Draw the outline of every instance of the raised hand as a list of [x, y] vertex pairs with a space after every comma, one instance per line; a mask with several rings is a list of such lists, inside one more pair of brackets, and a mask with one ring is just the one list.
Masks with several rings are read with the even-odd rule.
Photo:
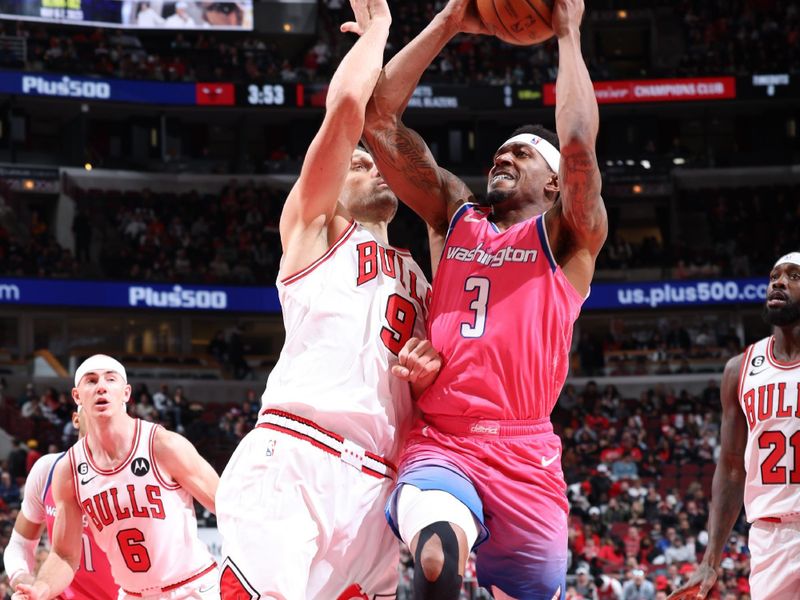
[[584, 0], [555, 0], [552, 15], [552, 28], [557, 37], [562, 37], [572, 32], [578, 32], [584, 13]]
[[344, 33], [349, 32], [354, 33], [360, 36], [364, 34], [371, 24], [376, 21], [382, 20], [391, 22], [391, 15], [386, 0], [349, 0], [356, 20], [343, 23], [339, 29]]
[[475, 1], [476, 0], [450, 0], [443, 10], [441, 14], [446, 17], [456, 26], [459, 31], [465, 33], [490, 35], [491, 33], [485, 26], [480, 18]]

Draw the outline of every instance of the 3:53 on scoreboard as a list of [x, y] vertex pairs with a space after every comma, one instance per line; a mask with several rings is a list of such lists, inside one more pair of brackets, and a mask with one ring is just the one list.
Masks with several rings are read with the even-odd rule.
[[246, 106], [301, 107], [305, 105], [303, 85], [299, 84], [266, 83], [264, 84], [246, 84], [237, 86], [237, 104]]

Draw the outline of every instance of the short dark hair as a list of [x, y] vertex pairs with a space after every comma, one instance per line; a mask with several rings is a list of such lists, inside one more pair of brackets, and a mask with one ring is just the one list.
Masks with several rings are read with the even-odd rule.
[[531, 134], [539, 136], [554, 146], [555, 148], [560, 150], [560, 147], [558, 137], [556, 133], [540, 125], [527, 124], [517, 128], [511, 135], [510, 137], [512, 137], [523, 134]]

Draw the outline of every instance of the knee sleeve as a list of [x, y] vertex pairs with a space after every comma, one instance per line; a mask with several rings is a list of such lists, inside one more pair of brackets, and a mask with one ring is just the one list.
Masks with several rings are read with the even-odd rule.
[[[462, 583], [462, 577], [458, 574], [459, 558], [459, 552], [458, 541], [454, 530], [448, 522], [440, 521], [427, 526], [420, 533], [415, 555], [414, 582], [414, 600], [455, 600], [459, 599]], [[442, 567], [436, 580], [429, 580], [425, 575], [422, 562], [422, 555], [425, 547], [434, 535], [438, 536], [442, 549]]]

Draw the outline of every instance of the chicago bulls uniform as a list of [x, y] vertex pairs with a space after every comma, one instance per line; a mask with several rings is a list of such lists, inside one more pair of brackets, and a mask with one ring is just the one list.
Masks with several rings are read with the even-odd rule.
[[[467, 203], [454, 214], [434, 285], [428, 334], [445, 363], [436, 380], [418, 401], [423, 416], [413, 426], [401, 466], [399, 484], [409, 483], [424, 490], [446, 490], [470, 508], [483, 527], [477, 542], [477, 571], [480, 584], [490, 589], [494, 585], [515, 598], [554, 598], [564, 593], [567, 552], [567, 503], [560, 461], [561, 443], [553, 431], [549, 418], [567, 374], [573, 325], [584, 299], [577, 292], [553, 258], [547, 238], [544, 214], [500, 231], [479, 208]], [[394, 525], [397, 493], [387, 506], [387, 515]]]
[[800, 595], [800, 571], [797, 567], [796, 557], [800, 554], [800, 362], [792, 364], [781, 363], [773, 356], [774, 338], [768, 336], [749, 347], [742, 363], [739, 380], [739, 400], [747, 421], [748, 435], [744, 459], [746, 473], [744, 503], [747, 519], [752, 524], [749, 540], [751, 555], [751, 586], [753, 599], [789, 600]]
[[258, 425], [239, 445], [222, 476], [216, 502], [225, 559], [221, 573], [222, 598], [272, 597], [332, 599], [395, 594], [397, 582], [398, 547], [381, 514], [396, 474], [396, 461], [410, 422], [411, 400], [408, 385], [390, 374], [397, 354], [411, 336], [424, 337], [424, 320], [428, 310], [430, 288], [423, 273], [406, 251], [382, 245], [368, 230], [353, 222], [324, 255], [303, 270], [277, 283], [287, 337], [279, 359], [268, 379]]
[[[104, 553], [98, 548], [88, 527], [88, 520], [84, 516], [84, 531], [82, 537], [82, 554], [81, 561], [71, 583], [58, 597], [64, 600], [115, 600], [118, 596], [118, 588], [113, 579], [108, 561]], [[33, 523], [46, 523], [49, 538], [52, 544], [53, 527], [56, 509], [51, 486], [54, 468], [66, 453], [53, 453], [41, 457], [34, 465], [26, 481], [24, 498], [21, 509], [25, 517]]]
[[203, 598], [203, 592], [212, 590], [217, 593], [215, 563], [205, 545], [199, 539], [192, 495], [161, 473], [152, 451], [154, 438], [158, 425], [136, 419], [133, 444], [125, 460], [115, 469], [102, 469], [93, 461], [86, 437], [76, 443], [68, 452], [76, 495], [98, 545], [106, 553], [114, 579], [123, 591], [126, 598], [155, 597], [176, 600], [180, 598]]

